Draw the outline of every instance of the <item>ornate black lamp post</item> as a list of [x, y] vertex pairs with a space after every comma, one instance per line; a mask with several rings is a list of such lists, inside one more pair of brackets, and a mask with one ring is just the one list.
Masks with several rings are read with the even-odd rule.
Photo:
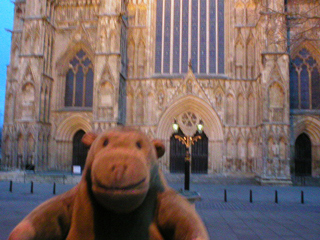
[[[199, 135], [193, 136], [195, 137], [189, 136], [181, 136], [177, 134], [179, 129], [179, 126], [176, 120], [177, 119], [174, 119], [173, 128], [175, 134], [174, 137], [184, 144], [186, 147], [185, 167], [185, 182], [184, 189], [189, 191], [190, 189], [190, 164], [192, 159], [191, 158], [191, 153], [192, 149], [191, 146], [195, 144], [194, 143], [201, 139], [201, 136]], [[202, 120], [200, 120], [198, 125], [197, 123], [197, 130], [199, 134], [201, 134], [204, 126]]]

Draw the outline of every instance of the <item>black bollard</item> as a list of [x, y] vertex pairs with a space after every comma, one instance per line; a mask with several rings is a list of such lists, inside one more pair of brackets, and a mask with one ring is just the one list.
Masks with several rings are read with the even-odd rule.
[[56, 183], [54, 181], [53, 188], [53, 193], [55, 196], [56, 192]]
[[31, 191], [30, 191], [32, 195], [34, 191], [33, 192], [34, 184], [32, 180], [31, 183]]
[[250, 203], [254, 202], [253, 201], [252, 194], [252, 190], [250, 190]]
[[13, 188], [13, 181], [11, 180], [10, 182], [9, 191], [12, 192]]
[[301, 204], [304, 204], [304, 193], [305, 192], [301, 191]]
[[227, 202], [227, 190], [225, 188], [224, 193], [224, 202]]
[[278, 193], [276, 189], [275, 192], [275, 203], [278, 203]]

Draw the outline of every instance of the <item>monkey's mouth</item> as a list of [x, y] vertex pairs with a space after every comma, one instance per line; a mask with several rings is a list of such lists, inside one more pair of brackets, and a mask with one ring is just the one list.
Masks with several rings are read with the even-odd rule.
[[140, 193], [146, 191], [148, 188], [147, 178], [143, 178], [143, 179], [135, 183], [133, 183], [126, 185], [121, 186], [113, 185], [109, 185], [109, 186], [98, 181], [94, 183], [93, 188], [94, 191], [102, 193], [103, 192], [107, 194], [119, 194], [124, 193], [128, 194], [133, 193]]
[[101, 186], [99, 187], [103, 187], [106, 190], [115, 190], [113, 191], [120, 190], [124, 190], [122, 191], [128, 190], [135, 189], [139, 187], [140, 185], [144, 185], [143, 184], [146, 180], [146, 178], [143, 179], [139, 181], [139, 182], [124, 186], [119, 187], [117, 186], [109, 186], [111, 187], [104, 186], [99, 185]]
[[131, 212], [140, 206], [146, 197], [149, 190], [149, 181], [147, 177], [133, 183], [120, 185], [104, 184], [98, 183], [97, 181], [93, 183], [92, 188], [93, 193], [97, 201], [105, 208], [112, 211], [119, 213], [127, 213]]

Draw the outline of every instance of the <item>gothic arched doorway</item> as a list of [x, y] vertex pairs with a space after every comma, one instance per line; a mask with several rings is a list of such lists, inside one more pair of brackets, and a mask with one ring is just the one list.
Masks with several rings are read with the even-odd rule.
[[179, 132], [175, 134], [172, 134], [171, 138], [170, 136], [170, 172], [173, 173], [182, 173], [184, 172], [186, 151], [186, 146], [181, 143], [178, 139], [176, 139], [174, 135], [178, 135], [182, 136], [184, 135], [180, 128], [179, 131]]
[[87, 153], [89, 148], [84, 145], [81, 140], [85, 133], [83, 130], [78, 130], [80, 131], [76, 132], [73, 138], [73, 158], [72, 162], [74, 166], [75, 165], [81, 166], [81, 172], [83, 169], [86, 161]]
[[[196, 133], [193, 137], [199, 135], [202, 137], [192, 145], [191, 150], [191, 173], [202, 173], [206, 174], [208, 171], [208, 138], [204, 132], [200, 134]], [[184, 173], [185, 169], [186, 146], [179, 141], [175, 136], [176, 135], [184, 136], [184, 134], [180, 128], [178, 134], [172, 134], [170, 141], [170, 173]]]
[[298, 176], [309, 176], [311, 175], [312, 165], [311, 145], [311, 141], [308, 135], [304, 133], [303, 133], [297, 137], [295, 144], [295, 175]]
[[204, 132], [200, 133], [202, 134], [195, 134], [201, 136], [201, 139], [194, 143], [194, 145], [192, 145], [192, 156], [191, 169], [192, 173], [200, 173], [207, 174], [208, 170], [208, 138]]
[[[221, 119], [212, 106], [202, 99], [199, 98], [192, 95], [188, 95], [180, 98], [172, 103], [162, 115], [161, 119], [159, 121], [155, 136], [158, 139], [162, 140], [168, 150], [160, 161], [160, 165], [165, 170], [172, 172], [178, 172], [174, 170], [175, 163], [173, 163], [174, 159], [173, 151], [181, 151], [183, 162], [186, 153], [183, 148], [179, 150], [173, 150], [176, 148], [171, 144], [176, 140], [172, 138], [174, 130], [173, 131], [172, 125], [175, 118], [179, 125], [179, 127], [185, 135], [192, 136], [195, 134], [197, 126], [196, 126], [200, 119], [201, 119], [204, 124], [204, 131], [208, 139], [207, 150], [208, 148], [207, 161], [207, 168], [205, 172], [211, 173], [220, 170], [216, 168], [222, 164], [223, 157], [221, 149], [223, 149], [223, 129]], [[178, 147], [181, 143], [177, 141], [175, 146]], [[185, 170], [180, 168], [178, 168], [181, 173]], [[186, 114], [189, 118], [183, 118]], [[193, 117], [194, 114], [196, 118]]]

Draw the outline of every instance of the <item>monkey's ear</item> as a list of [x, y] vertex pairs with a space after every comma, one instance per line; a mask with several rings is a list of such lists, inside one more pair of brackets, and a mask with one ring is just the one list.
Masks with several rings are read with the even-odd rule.
[[158, 158], [162, 157], [164, 155], [165, 151], [165, 147], [162, 141], [158, 140], [153, 140], [152, 142], [155, 147], [157, 155]]
[[92, 132], [89, 132], [87, 133], [83, 136], [81, 141], [82, 141], [83, 144], [89, 147], [97, 137], [97, 134]]

